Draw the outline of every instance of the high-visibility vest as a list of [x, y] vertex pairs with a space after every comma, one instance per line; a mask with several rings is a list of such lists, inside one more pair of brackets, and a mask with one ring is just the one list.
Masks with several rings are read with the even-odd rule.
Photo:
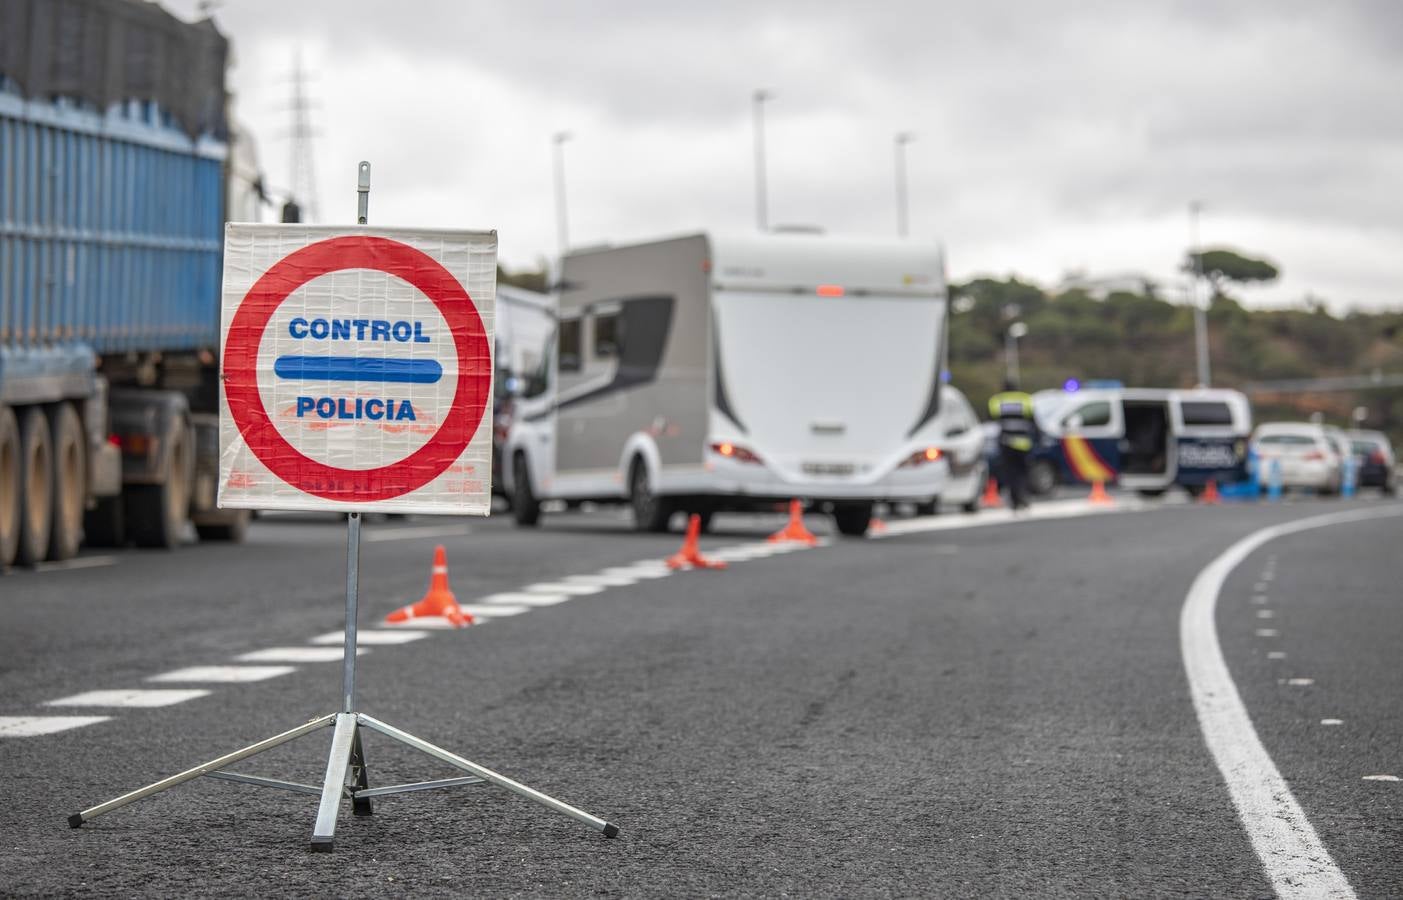
[[1005, 391], [992, 396], [989, 401], [990, 416], [1000, 424], [1000, 443], [1015, 451], [1026, 452], [1033, 450], [1034, 423], [1032, 397], [1023, 391]]

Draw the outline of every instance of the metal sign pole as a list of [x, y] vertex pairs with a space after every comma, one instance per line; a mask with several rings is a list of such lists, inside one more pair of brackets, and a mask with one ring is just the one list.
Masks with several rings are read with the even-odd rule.
[[[360, 548], [361, 516], [360, 512], [350, 512], [348, 516], [346, 587], [346, 598], [343, 655], [343, 698], [342, 713], [354, 713], [355, 661], [357, 652], [358, 576]], [[357, 190], [358, 198], [357, 224], [367, 225], [371, 167], [369, 161], [360, 161], [358, 168]]]

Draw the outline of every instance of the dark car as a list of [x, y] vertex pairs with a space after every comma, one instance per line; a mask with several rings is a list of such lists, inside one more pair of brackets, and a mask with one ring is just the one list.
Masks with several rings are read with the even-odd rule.
[[1353, 454], [1358, 464], [1358, 487], [1377, 487], [1390, 494], [1396, 494], [1395, 456], [1388, 438], [1382, 432], [1354, 430], [1347, 433]]

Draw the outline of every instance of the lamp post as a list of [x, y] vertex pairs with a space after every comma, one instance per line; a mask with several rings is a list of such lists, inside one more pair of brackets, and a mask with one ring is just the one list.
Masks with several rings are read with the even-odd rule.
[[1200, 296], [1203, 277], [1201, 250], [1199, 246], [1198, 230], [1199, 216], [1202, 206], [1200, 201], [1192, 201], [1189, 205], [1191, 237], [1190, 252], [1193, 264], [1191, 298], [1194, 309], [1195, 337], [1198, 387], [1207, 387], [1211, 386], [1211, 375], [1206, 313], [1205, 305]]
[[912, 132], [898, 132], [894, 138], [895, 174], [895, 185], [897, 208], [897, 232], [899, 237], [907, 237], [908, 231], [909, 199], [908, 195], [905, 146], [916, 138]]
[[1006, 331], [1005, 342], [1006, 377], [1010, 385], [1018, 388], [1020, 377], [1018, 350], [1018, 340], [1025, 336], [1028, 330], [1027, 325], [1020, 321], [1011, 323]]
[[563, 146], [572, 136], [568, 131], [561, 131], [553, 134], [555, 200], [559, 254], [563, 257], [568, 248], [568, 233]]
[[755, 171], [757, 227], [762, 232], [769, 230], [768, 223], [764, 118], [764, 104], [774, 96], [764, 89], [756, 89], [753, 94], [753, 103]]

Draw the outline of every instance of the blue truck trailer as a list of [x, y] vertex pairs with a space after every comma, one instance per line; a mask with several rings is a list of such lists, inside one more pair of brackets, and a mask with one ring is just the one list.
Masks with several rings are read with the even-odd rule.
[[216, 510], [219, 310], [222, 234], [228, 203], [227, 42], [210, 21], [187, 23], [142, 0], [0, 0], [0, 568], [70, 558], [82, 544], [172, 547], [181, 542], [192, 521], [201, 539], [241, 540], [248, 513]]

